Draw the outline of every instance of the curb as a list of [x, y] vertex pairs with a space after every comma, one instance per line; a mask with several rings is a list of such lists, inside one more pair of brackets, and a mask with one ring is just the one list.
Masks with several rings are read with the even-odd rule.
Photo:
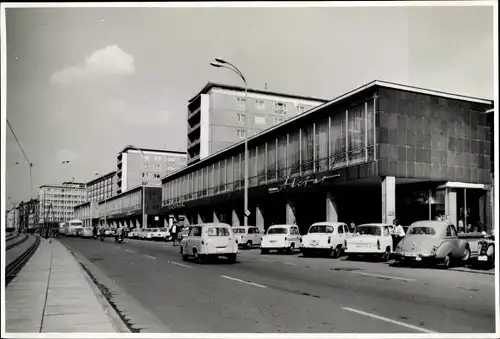
[[86, 271], [82, 266], [79, 260], [75, 256], [62, 242], [58, 241], [61, 246], [70, 254], [77, 263], [85, 278], [95, 295], [99, 303], [110, 321], [115, 329], [117, 333], [131, 333], [131, 332], [125, 323], [121, 319], [119, 315], [99, 289]]
[[449, 271], [463, 272], [466, 273], [477, 274], [494, 276], [495, 274], [494, 270], [493, 272], [492, 272], [476, 270], [468, 269], [452, 268], [448, 268]]

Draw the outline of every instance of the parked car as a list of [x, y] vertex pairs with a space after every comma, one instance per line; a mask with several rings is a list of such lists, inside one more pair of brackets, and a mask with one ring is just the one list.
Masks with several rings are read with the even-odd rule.
[[230, 225], [223, 223], [208, 223], [191, 226], [188, 235], [181, 240], [180, 245], [180, 250], [183, 260], [187, 260], [190, 256], [194, 257], [196, 262], [201, 264], [209, 257], [216, 258], [222, 256], [224, 256], [232, 262], [236, 261], [238, 251], [238, 247]]
[[137, 233], [137, 234], [136, 238], [139, 239], [145, 239], [147, 234], [148, 229], [141, 228]]
[[182, 229], [178, 234], [178, 241], [180, 242], [183, 238], [187, 237], [188, 234], [191, 226], [186, 226], [182, 228]]
[[462, 239], [458, 237], [455, 226], [446, 221], [439, 221], [430, 220], [426, 221], [418, 221], [411, 224], [406, 235], [397, 246], [394, 255], [395, 259], [401, 263], [412, 261], [423, 262], [421, 261], [431, 262], [435, 264], [442, 263], [445, 268], [449, 268], [454, 259], [460, 259], [466, 261], [470, 259], [471, 254], [469, 245], [466, 239]]
[[138, 230], [139, 232], [139, 228], [134, 228], [130, 230], [127, 235], [128, 238], [135, 238], [137, 235]]
[[80, 236], [83, 238], [92, 238], [93, 236], [93, 228], [91, 227], [84, 227], [80, 233]]
[[298, 226], [296, 225], [274, 225], [269, 228], [266, 233], [262, 238], [261, 243], [261, 254], [266, 254], [273, 250], [277, 250], [278, 252], [285, 251], [291, 254], [294, 253], [295, 249], [300, 248], [301, 238]]
[[114, 235], [114, 231], [109, 227], [105, 227], [105, 235], [106, 237], [110, 237]]
[[260, 246], [262, 237], [262, 235], [257, 227], [253, 226], [242, 226], [240, 227], [233, 227], [232, 229], [237, 241], [238, 246], [244, 246], [249, 249], [255, 246]]
[[345, 240], [351, 236], [347, 224], [340, 222], [318, 222], [310, 226], [307, 234], [302, 237], [301, 247], [300, 248], [303, 255], [307, 257], [320, 254], [320, 255], [329, 256], [333, 253], [333, 257], [335, 258], [339, 257], [343, 250], [345, 250]]
[[372, 223], [368, 224], [363, 224], [356, 227], [351, 237], [347, 238], [345, 241], [345, 252], [348, 256], [349, 260], [360, 255], [369, 256], [374, 256], [378, 257], [383, 261], [387, 261], [392, 253], [393, 241], [390, 231], [391, 225], [382, 223]]
[[152, 228], [147, 230], [145, 233], [145, 238], [149, 240], [161, 240], [166, 241], [167, 238], [170, 234], [166, 228]]
[[495, 242], [494, 235], [490, 235], [485, 237], [485, 239], [479, 241], [479, 254], [477, 258], [479, 265], [485, 268], [493, 268], [495, 263]]

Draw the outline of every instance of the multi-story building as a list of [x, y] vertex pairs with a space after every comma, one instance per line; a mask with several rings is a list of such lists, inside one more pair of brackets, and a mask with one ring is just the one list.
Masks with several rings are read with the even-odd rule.
[[87, 200], [92, 201], [99, 201], [113, 196], [117, 194], [118, 189], [116, 171], [113, 171], [87, 182], [86, 186], [87, 188]]
[[40, 206], [40, 214], [39, 223], [50, 222], [62, 222], [70, 220], [74, 218], [74, 206], [78, 205], [86, 201], [87, 192], [86, 191], [86, 185], [83, 183], [66, 182], [61, 185], [46, 185], [40, 186], [39, 194]]
[[16, 223], [16, 216], [18, 209], [16, 208], [12, 208], [11, 210], [7, 211], [6, 216], [6, 229], [10, 231], [18, 227], [18, 226]]
[[485, 113], [495, 105], [492, 100], [477, 98], [379, 81], [373, 81], [248, 139], [249, 158], [248, 210], [244, 211], [244, 143], [240, 142], [208, 157], [162, 179], [162, 207], [160, 212], [164, 215], [183, 214], [192, 223], [223, 221], [239, 225], [248, 215], [248, 224], [264, 228], [270, 225], [296, 222], [304, 233], [312, 223], [325, 220], [361, 223], [370, 222], [392, 223], [396, 216], [404, 226], [418, 220], [430, 220], [443, 213], [455, 226], [460, 220], [472, 230], [491, 230], [495, 223], [491, 221], [491, 153], [492, 135], [488, 120], [492, 113]]
[[32, 199], [26, 202], [20, 202], [18, 207], [19, 211], [19, 229], [25, 230], [31, 232], [35, 230], [39, 223], [40, 208], [38, 199]]
[[[238, 142], [245, 138], [248, 129], [249, 136], [254, 135], [268, 128], [281, 123], [289, 118], [303, 113], [312, 108], [327, 102], [328, 100], [253, 89], [248, 89], [247, 94], [248, 103], [245, 102], [245, 89], [241, 87], [213, 83], [209, 83], [195, 96], [188, 101], [188, 125], [187, 129], [188, 141], [188, 164], [191, 164]], [[245, 119], [249, 119], [248, 124]]]
[[134, 147], [127, 146], [118, 154], [117, 161], [117, 194], [123, 193], [129, 189], [140, 185], [155, 186], [161, 186], [161, 178], [166, 175], [174, 172], [186, 166], [187, 160], [187, 154], [184, 152], [171, 151], [158, 149], [142, 148], [140, 151]]

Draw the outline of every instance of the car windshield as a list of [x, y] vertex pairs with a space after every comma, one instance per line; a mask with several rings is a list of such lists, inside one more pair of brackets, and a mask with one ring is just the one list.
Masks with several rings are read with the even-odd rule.
[[209, 236], [230, 236], [230, 233], [228, 228], [224, 227], [210, 227], [212, 228], [208, 228], [207, 232]]
[[371, 226], [366, 225], [368, 226], [357, 226], [355, 232], [355, 233], [359, 233], [361, 235], [369, 235], [380, 236], [381, 234], [381, 228], [377, 226]]
[[409, 234], [414, 235], [434, 235], [436, 234], [436, 230], [432, 227], [420, 226], [416, 227], [412, 227], [409, 231]]
[[333, 227], [328, 225], [314, 225], [310, 227], [309, 232], [310, 233], [333, 233], [334, 231]]
[[245, 234], [246, 233], [244, 228], [233, 228], [233, 233]]
[[287, 229], [282, 227], [277, 227], [275, 228], [270, 228], [267, 232], [267, 234], [287, 234]]

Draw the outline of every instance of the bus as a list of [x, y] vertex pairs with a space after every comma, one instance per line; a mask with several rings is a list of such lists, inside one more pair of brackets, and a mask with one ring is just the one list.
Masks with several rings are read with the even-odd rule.
[[64, 230], [65, 228], [65, 235], [68, 236], [79, 236], [79, 235], [83, 230], [83, 221], [78, 219], [74, 219], [65, 223]]

